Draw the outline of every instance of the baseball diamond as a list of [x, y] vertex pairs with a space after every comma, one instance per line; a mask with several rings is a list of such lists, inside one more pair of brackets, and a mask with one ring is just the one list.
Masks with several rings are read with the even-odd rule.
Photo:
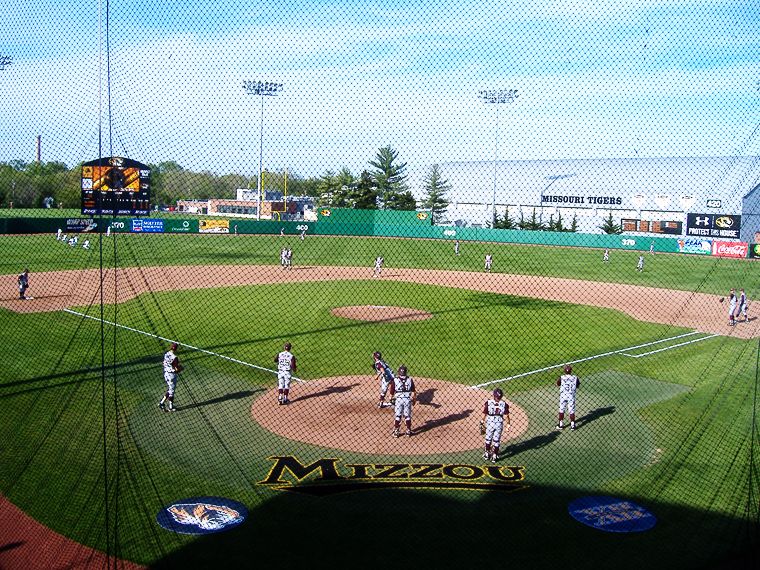
[[[104, 312], [97, 311], [101, 279], [96, 268], [54, 270], [54, 264], [29, 267], [35, 300], [0, 299], [6, 318], [17, 325], [0, 331], [0, 339], [36, 372], [0, 385], [0, 396], [15, 402], [0, 429], [5, 434], [21, 421], [15, 410], [31, 410], [23, 424], [32, 431], [24, 438], [4, 437], [11, 471], [30, 440], [40, 449], [26, 473], [43, 481], [73, 429], [87, 435], [86, 447], [98, 450], [101, 430], [81, 431], [81, 425], [99, 426], [100, 407], [81, 404], [117, 397], [123, 443], [120, 460], [129, 464], [140, 507], [123, 510], [132, 539], [120, 548], [119, 563], [160, 567], [190, 555], [202, 566], [213, 564], [214, 552], [185, 537], [162, 531], [158, 557], [153, 519], [160, 508], [193, 497], [215, 495], [245, 502], [251, 516], [237, 531], [262, 548], [279, 539], [279, 521], [295, 513], [309, 535], [300, 539], [310, 549], [325, 541], [328, 527], [339, 528], [356, 549], [370, 547], [365, 533], [339, 522], [361, 508], [385, 526], [398, 518], [395, 493], [413, 509], [459, 525], [501, 517], [505, 508], [520, 519], [533, 521], [537, 503], [563, 514], [547, 522], [550, 548], [593, 544], [595, 561], [618, 556], [621, 546], [587, 537], [566, 520], [567, 506], [582, 491], [575, 482], [567, 488], [558, 481], [583, 481], [583, 487], [636, 499], [657, 514], [658, 525], [622, 549], [654, 560], [669, 556], [661, 539], [675, 521], [700, 520], [727, 533], [738, 529], [740, 504], [727, 499], [716, 509], [712, 492], [700, 491], [692, 506], [679, 503], [681, 485], [693, 486], [677, 465], [699, 457], [703, 477], [725, 476], [731, 464], [715, 451], [714, 437], [693, 441], [693, 450], [682, 444], [695, 437], [690, 419], [696, 411], [719, 404], [715, 382], [693, 377], [687, 370], [721, 365], [733, 378], [720, 384], [727, 400], [749, 418], [752, 384], [735, 362], [746, 361], [758, 332], [755, 319], [729, 327], [717, 295], [634, 283], [619, 283], [510, 272], [509, 255], [494, 247], [497, 271], [485, 275], [479, 267], [486, 244], [469, 244], [453, 262], [472, 262], [474, 270], [390, 266], [377, 278], [367, 266], [311, 263], [286, 272], [273, 265], [197, 264], [191, 251], [204, 243], [185, 236], [188, 264], [121, 267], [103, 274]], [[79, 472], [95, 478], [103, 464], [81, 453], [57, 486], [39, 486], [33, 495], [14, 488], [5, 497], [15, 519], [26, 516], [40, 539], [17, 546], [16, 554], [55, 544], [69, 561], [107, 549], [102, 540], [62, 524], [38, 502], [65, 501], [74, 512], [90, 512], [88, 494], [78, 492]], [[378, 383], [370, 358], [377, 350], [395, 373], [402, 363], [408, 366], [416, 388], [412, 437], [393, 438], [394, 407], [377, 405]], [[502, 434], [496, 463], [483, 459], [483, 440], [478, 427], [486, 403], [497, 386], [509, 407], [510, 428]], [[568, 362], [582, 380], [574, 407], [575, 429], [557, 430], [557, 380]], [[175, 414], [155, 409], [158, 393], [165, 388], [160, 359], [173, 342], [184, 367], [173, 389]], [[119, 384], [102, 383], [98, 372], [100, 323], [117, 340]], [[285, 405], [277, 406], [277, 365], [271, 357], [290, 345], [299, 362]], [[743, 421], [718, 413], [702, 418], [703, 433], [745, 438]], [[75, 344], [83, 349], [60, 361], [40, 362], [31, 347], [44, 334], [46, 350]], [[225, 557], [242, 560], [252, 553], [222, 532], [213, 544], [224, 544]], [[705, 552], [697, 535], [676, 551], [680, 560], [697, 561]], [[675, 477], [666, 502], [647, 497], [665, 476]], [[509, 526], [512, 539], [530, 543], [535, 525]], [[312, 237], [299, 257], [310, 259], [325, 240]], [[658, 255], [647, 263], [661, 271], [678, 257]], [[438, 540], [449, 531], [421, 529], [421, 540]], [[273, 464], [282, 469], [283, 485], [271, 484]], [[458, 537], [474, 549], [484, 536]], [[519, 472], [519, 485], [513, 488], [501, 479]], [[527, 565], [533, 555], [528, 549], [514, 554]], [[13, 559], [11, 550], [0, 552], [0, 564]], [[18, 273], [8, 273], [3, 278], [13, 287]], [[268, 245], [267, 238], [234, 238]], [[601, 325], [618, 334], [598, 335]], [[385, 244], [386, 260], [396, 251]], [[418, 242], [397, 242], [407, 250]], [[51, 419], [50, 406], [63, 410]]]

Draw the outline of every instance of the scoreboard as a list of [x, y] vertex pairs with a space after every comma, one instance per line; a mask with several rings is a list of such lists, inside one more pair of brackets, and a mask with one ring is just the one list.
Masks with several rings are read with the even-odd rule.
[[82, 164], [81, 183], [81, 213], [87, 215], [144, 215], [150, 212], [150, 170], [148, 166], [127, 158], [117, 157], [105, 157]]

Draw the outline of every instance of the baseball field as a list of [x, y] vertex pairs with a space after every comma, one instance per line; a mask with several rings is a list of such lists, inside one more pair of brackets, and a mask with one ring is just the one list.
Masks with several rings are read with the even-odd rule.
[[[0, 528], [0, 568], [221, 566], [470, 567], [486, 563], [529, 568], [612, 565], [616, 567], [753, 567], [758, 538], [758, 323], [751, 303], [760, 293], [760, 270], [754, 261], [645, 252], [645, 271], [637, 272], [638, 251], [613, 251], [605, 264], [600, 250], [465, 242], [456, 256], [450, 241], [378, 238], [120, 234], [94, 237], [89, 250], [62, 244], [50, 235], [1, 236], [0, 340], [6, 357], [0, 370]], [[247, 518], [229, 530], [195, 535], [165, 529], [156, 518], [166, 507], [219, 496], [245, 506]], [[379, 350], [394, 369], [405, 363], [418, 391], [411, 437], [393, 438], [393, 409], [377, 407], [379, 386], [372, 368], [372, 353]], [[478, 425], [484, 403], [494, 388], [502, 388], [513, 420], [496, 463], [484, 460]], [[576, 430], [557, 430], [558, 376], [568, 362], [579, 377]], [[647, 511], [594, 512], [595, 528], [571, 516], [569, 505], [583, 497], [614, 497]], [[298, 364], [288, 406], [278, 406], [274, 357], [289, 341]], [[174, 414], [157, 407], [165, 389], [161, 360], [172, 341], [184, 369], [177, 384]], [[749, 321], [728, 326], [726, 297], [730, 288], [744, 288], [750, 301]], [[30, 300], [17, 300], [16, 277], [27, 266], [30, 270]], [[293, 249], [293, 268], [281, 268], [278, 255], [284, 246]], [[373, 261], [380, 254], [386, 261], [381, 275], [373, 276]], [[493, 254], [493, 272], [482, 271], [485, 253]], [[644, 531], [635, 524], [643, 518], [657, 523]]]

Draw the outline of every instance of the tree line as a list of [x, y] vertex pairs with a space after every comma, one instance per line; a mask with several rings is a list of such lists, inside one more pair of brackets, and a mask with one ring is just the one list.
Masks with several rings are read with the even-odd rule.
[[[397, 151], [388, 145], [381, 148], [360, 174], [353, 174], [346, 166], [337, 171], [328, 170], [318, 177], [304, 177], [295, 172], [263, 170], [262, 175], [263, 190], [286, 192], [292, 196], [312, 196], [318, 206], [370, 209], [414, 210], [419, 207], [431, 211], [434, 222], [440, 221], [445, 214], [448, 206], [446, 195], [451, 186], [442, 178], [439, 166], [433, 165], [425, 178], [424, 189], [425, 194], [418, 204], [407, 183], [406, 163], [399, 162]], [[22, 208], [47, 207], [77, 208], [81, 198], [80, 182], [81, 165], [71, 168], [61, 162], [28, 162], [14, 160], [0, 163], [0, 206]], [[186, 169], [173, 160], [148, 165], [151, 170], [151, 197], [153, 205], [174, 205], [179, 199], [202, 200], [212, 198], [233, 199], [237, 188], [258, 188], [258, 176], [248, 177], [238, 174], [217, 174], [206, 171], [198, 172]]]

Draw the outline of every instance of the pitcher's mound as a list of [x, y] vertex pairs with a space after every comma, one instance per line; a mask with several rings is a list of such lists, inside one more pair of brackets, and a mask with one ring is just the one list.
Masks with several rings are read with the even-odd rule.
[[393, 306], [367, 305], [360, 306], [350, 306], [334, 308], [331, 313], [336, 316], [355, 320], [385, 322], [404, 322], [429, 319], [433, 316], [431, 313], [417, 309]]
[[[291, 386], [290, 404], [281, 406], [277, 402], [277, 389], [269, 390], [253, 402], [251, 410], [253, 419], [271, 432], [293, 440], [320, 446], [371, 454], [400, 455], [416, 455], [450, 453], [483, 448], [483, 437], [479, 435], [477, 428], [485, 401], [490, 397], [491, 391], [428, 378], [414, 378], [417, 391], [417, 403], [413, 408], [412, 437], [393, 438], [394, 412], [392, 407], [378, 408], [379, 386], [373, 376], [340, 376], [320, 379], [301, 384], [295, 383]], [[507, 400], [510, 405], [512, 429], [501, 438], [503, 446], [526, 431], [528, 422], [525, 412]], [[405, 432], [403, 418], [400, 431]]]

